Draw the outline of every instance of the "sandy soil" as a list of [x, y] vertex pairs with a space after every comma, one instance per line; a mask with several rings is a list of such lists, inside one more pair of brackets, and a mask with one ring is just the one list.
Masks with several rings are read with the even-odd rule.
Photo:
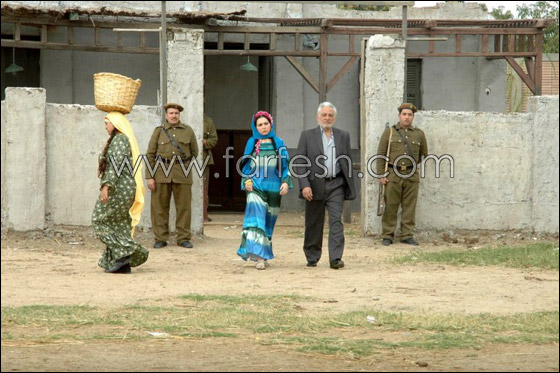
[[[132, 275], [113, 275], [104, 273], [96, 264], [103, 247], [90, 228], [57, 226], [38, 232], [2, 232], [1, 301], [3, 307], [39, 304], [88, 305], [108, 308], [130, 304], [174, 304], [177, 296], [190, 293], [207, 294], [288, 294], [312, 296], [317, 301], [307, 304], [311, 312], [326, 310], [341, 312], [367, 307], [393, 312], [399, 311], [453, 312], [507, 314], [519, 312], [559, 311], [559, 271], [539, 271], [490, 267], [459, 267], [436, 265], [397, 266], [386, 262], [388, 258], [417, 251], [440, 250], [450, 247], [471, 250], [484, 246], [538, 241], [549, 237], [536, 237], [520, 232], [478, 232], [465, 235], [458, 232], [452, 241], [444, 234], [426, 234], [419, 236], [422, 244], [417, 248], [402, 244], [382, 247], [378, 239], [361, 237], [357, 223], [346, 225], [345, 269], [330, 270], [326, 250], [318, 268], [308, 268], [301, 248], [303, 239], [303, 218], [297, 214], [281, 214], [273, 242], [276, 257], [266, 271], [257, 271], [252, 264], [239, 260], [235, 253], [239, 243], [242, 215], [213, 214], [213, 221], [205, 226], [205, 236], [193, 238], [194, 249], [186, 249], [175, 246], [151, 251], [148, 263], [133, 269]], [[203, 370], [256, 371], [271, 370], [294, 371], [300, 370], [459, 371], [515, 370], [524, 371], [559, 371], [558, 345], [495, 345], [479, 350], [435, 351], [394, 350], [384, 351], [368, 359], [350, 360], [298, 353], [287, 347], [264, 346], [240, 340], [208, 338], [203, 340], [177, 339], [122, 343], [97, 341], [81, 343], [32, 344], [2, 340], [2, 371], [50, 371], [149, 370], [166, 371]], [[150, 232], [138, 232], [137, 239], [148, 248], [153, 242]]]

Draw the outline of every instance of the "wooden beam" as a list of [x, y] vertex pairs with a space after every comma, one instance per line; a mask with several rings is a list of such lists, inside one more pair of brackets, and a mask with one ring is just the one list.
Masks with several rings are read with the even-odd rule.
[[67, 28], [67, 43], [71, 45], [75, 43], [74, 36], [73, 27], [69, 26]]
[[244, 50], [250, 50], [250, 34], [249, 32], [245, 32], [244, 35]]
[[506, 60], [516, 72], [518, 75], [531, 91], [532, 91], [534, 95], [536, 91], [536, 86], [534, 81], [524, 72], [520, 65], [516, 62], [514, 58], [510, 57], [505, 57]]
[[139, 47], [141, 48], [145, 48], [146, 46], [146, 34], [145, 32], [141, 32], [140, 35], [140, 40]]
[[535, 81], [535, 66], [533, 58], [527, 57], [524, 58], [526, 68], [529, 75], [532, 80]]
[[493, 35], [494, 37], [494, 53], [502, 52], [501, 51], [501, 35]]
[[461, 53], [461, 47], [462, 49], [461, 41], [462, 43], [461, 37], [462, 36], [458, 34], [456, 35], [455, 36], [455, 52], [457, 53]]
[[300, 74], [310, 85], [318, 94], [319, 92], [319, 87], [317, 82], [315, 78], [313, 78], [305, 68], [305, 67], [300, 64], [295, 58], [296, 57], [289, 56], [285, 56], [285, 57], [288, 61]]
[[223, 50], [224, 48], [224, 34], [223, 32], [219, 32], [218, 35], [218, 50]]
[[302, 46], [301, 39], [301, 33], [296, 33], [295, 36], [295, 44], [294, 48], [296, 51], [300, 51], [301, 49], [301, 44]]
[[508, 52], [515, 52], [515, 47], [516, 35], [508, 35]]
[[543, 34], [541, 29], [541, 33], [536, 35], [536, 52], [537, 52], [535, 60], [535, 69], [534, 67], [535, 75], [535, 89], [534, 94], [538, 96], [542, 95], [542, 66], [543, 58], [542, 60], [543, 46]]
[[2, 40], [1, 45], [3, 47], [12, 47], [36, 49], [59, 50], [69, 50], [80, 51], [101, 52], [122, 53], [143, 54], [159, 54], [159, 48], [150, 48], [126, 47], [120, 48], [112, 46], [75, 45], [77, 44], [70, 45], [65, 43], [51, 43], [53, 42], [42, 43], [38, 41], [22, 41], [16, 42], [12, 40]]
[[47, 38], [48, 34], [47, 31], [47, 27], [46, 25], [42, 25], [41, 28], [41, 43], [47, 43]]
[[18, 21], [17, 23], [15, 23], [14, 40], [19, 41], [21, 40], [21, 25]]
[[277, 37], [276, 33], [272, 33], [270, 34], [269, 35], [269, 49], [273, 51], [277, 50], [276, 49], [277, 43]]
[[532, 57], [537, 54], [534, 52], [504, 52], [496, 53], [490, 52], [486, 53], [478, 52], [463, 52], [459, 53], [447, 52], [440, 52], [438, 53], [407, 53], [406, 56], [408, 58], [431, 57], [475, 57], [498, 58], [503, 58], [507, 56], [512, 57]]
[[482, 53], [487, 53], [488, 51], [488, 47], [489, 35], [485, 34], [486, 35], [482, 35], [481, 42], [482, 45], [481, 46]]
[[327, 86], [327, 92], [331, 90], [347, 71], [351, 68], [354, 63], [358, 61], [358, 57], [351, 57], [339, 71], [328, 83]]
[[320, 57], [320, 51], [307, 51], [309, 50], [301, 51], [288, 51], [256, 50], [257, 49], [250, 50], [232, 49], [234, 50], [227, 49], [223, 50], [209, 49], [204, 49], [204, 55], [220, 55], [243, 56], [278, 56], [311, 57]]
[[326, 33], [322, 33], [320, 38], [320, 42], [319, 75], [319, 102], [323, 102], [327, 100], [327, 83], [328, 55], [327, 57], [328, 49], [328, 36]]

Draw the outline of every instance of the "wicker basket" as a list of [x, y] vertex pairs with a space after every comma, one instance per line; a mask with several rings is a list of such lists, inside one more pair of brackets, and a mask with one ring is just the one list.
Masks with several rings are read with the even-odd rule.
[[100, 110], [107, 112], [117, 111], [126, 114], [130, 113], [138, 93], [141, 83], [140, 79], [134, 80], [122, 75], [111, 73], [98, 73], [94, 75], [94, 86], [95, 106]]

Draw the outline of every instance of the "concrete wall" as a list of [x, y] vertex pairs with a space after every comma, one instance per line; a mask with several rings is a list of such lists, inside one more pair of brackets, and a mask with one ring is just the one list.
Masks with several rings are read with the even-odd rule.
[[[421, 182], [420, 193], [416, 217], [418, 229], [493, 229], [497, 230], [520, 229], [531, 229], [541, 232], [558, 233], [559, 158], [558, 111], [559, 100], [557, 96], [531, 97], [531, 112], [526, 114], [510, 114], [475, 112], [423, 111], [416, 113], [414, 124], [426, 133], [430, 154], [440, 157], [447, 155], [452, 156], [454, 173], [451, 178], [449, 160], [441, 163], [441, 174], [436, 178], [434, 161], [426, 162], [426, 176]], [[364, 134], [373, 134], [362, 140], [362, 165], [377, 153], [377, 144], [387, 121], [392, 124], [398, 121], [396, 109], [402, 98], [395, 94], [396, 88], [403, 85], [402, 65], [404, 60], [398, 36], [395, 41], [389, 36], [375, 36], [369, 41], [366, 56], [366, 75], [363, 100], [366, 113], [362, 130]], [[376, 215], [378, 184], [376, 179], [368, 175], [362, 180], [362, 220], [364, 232], [370, 234], [380, 233], [381, 227], [380, 219]]]
[[6, 139], [4, 159], [2, 170], [3, 189], [2, 209], [5, 209], [4, 213], [6, 226], [18, 230], [42, 229], [45, 225], [46, 180], [46, 138], [44, 122], [46, 102], [44, 89], [6, 88], [5, 113], [2, 117], [2, 137]]

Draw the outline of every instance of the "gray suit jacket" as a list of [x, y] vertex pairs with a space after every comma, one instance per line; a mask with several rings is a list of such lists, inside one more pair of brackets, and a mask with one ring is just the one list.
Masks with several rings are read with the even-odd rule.
[[[325, 183], [324, 176], [326, 173], [326, 168], [324, 164], [324, 159], [317, 159], [318, 156], [324, 156], [321, 130], [319, 126], [310, 130], [302, 131], [295, 156], [293, 158], [292, 175], [299, 180], [300, 198], [302, 198], [301, 191], [306, 187], [311, 187], [314, 200], [323, 200], [325, 192]], [[338, 159], [342, 175], [337, 174], [337, 177], [344, 177], [345, 181], [344, 189], [346, 201], [355, 199], [356, 195], [352, 170], [352, 163], [349, 132], [333, 127], [334, 136], [336, 151], [336, 157], [347, 156], [349, 160], [342, 158]], [[310, 164], [304, 159], [297, 156], [303, 156], [309, 159]]]

